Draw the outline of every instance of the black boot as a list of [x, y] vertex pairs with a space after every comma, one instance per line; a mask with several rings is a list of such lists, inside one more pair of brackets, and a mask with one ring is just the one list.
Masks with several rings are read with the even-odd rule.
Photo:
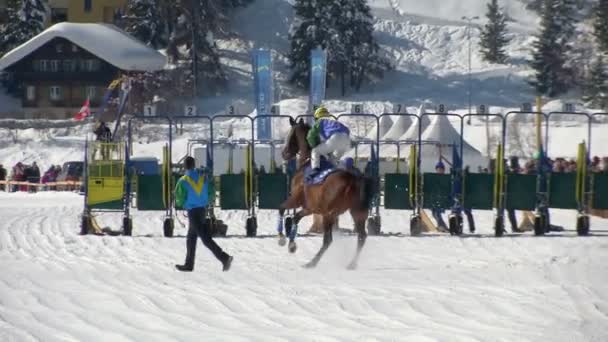
[[176, 264], [175, 267], [178, 270], [184, 272], [192, 272], [193, 270], [193, 265], [186, 264], [182, 265]]
[[232, 256], [228, 256], [224, 262], [223, 260], [223, 271], [225, 272], [229, 270], [231, 266], [232, 260], [233, 262], [233, 258]]

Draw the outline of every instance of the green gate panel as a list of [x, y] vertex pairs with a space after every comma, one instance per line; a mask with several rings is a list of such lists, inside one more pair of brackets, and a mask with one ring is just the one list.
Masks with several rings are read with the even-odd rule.
[[551, 173], [549, 180], [549, 208], [568, 209], [577, 209], [578, 207], [576, 199], [576, 173]]
[[487, 210], [493, 209], [493, 200], [495, 175], [491, 174], [466, 174], [464, 181], [464, 201], [463, 205], [465, 208]]
[[409, 176], [408, 174], [398, 174], [385, 174], [384, 197], [384, 207], [387, 209], [412, 209], [412, 206], [410, 205]]
[[244, 210], [248, 209], [248, 205], [245, 192], [245, 174], [225, 174], [220, 176], [220, 208], [224, 210]]
[[506, 174], [506, 209], [522, 210], [526, 210], [530, 211], [536, 209], [537, 195], [536, 191], [537, 187], [537, 175], [512, 174]]
[[593, 176], [593, 209], [608, 209], [608, 173], [604, 172], [605, 173], [595, 173]]
[[[137, 189], [136, 193], [137, 205], [137, 209], [142, 211], [165, 210], [167, 208], [163, 202], [163, 192], [162, 175], [137, 175]], [[173, 189], [168, 190], [173, 192]]]
[[283, 174], [260, 174], [257, 178], [258, 196], [258, 205], [260, 209], [279, 209], [280, 205], [288, 198], [288, 190], [287, 175]]
[[112, 201], [101, 203], [90, 205], [89, 206], [90, 209], [101, 210], [110, 210], [121, 211], [124, 209], [123, 205], [123, 201], [122, 199], [120, 200]]
[[444, 209], [452, 207], [451, 194], [452, 190], [451, 179], [451, 175], [447, 174], [425, 173], [423, 176], [423, 208], [430, 209], [428, 208], [438, 207]]

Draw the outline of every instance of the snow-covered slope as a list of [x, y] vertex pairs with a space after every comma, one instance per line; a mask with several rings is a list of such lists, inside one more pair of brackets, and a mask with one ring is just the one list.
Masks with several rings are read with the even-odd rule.
[[[339, 233], [317, 269], [308, 270], [301, 267], [321, 246], [321, 238], [316, 236], [300, 237], [298, 252], [292, 255], [278, 245], [274, 236], [275, 212], [261, 211], [259, 238], [249, 239], [243, 236], [244, 212], [227, 215], [230, 237], [215, 240], [236, 258], [229, 273], [222, 273], [219, 264], [199, 242], [195, 272], [186, 274], [175, 272], [173, 264], [183, 262], [185, 250], [185, 229], [177, 224], [177, 238], [162, 238], [162, 214], [135, 213], [133, 237], [78, 236], [78, 218], [82, 208], [82, 197], [71, 194], [0, 194], [0, 340], [6, 341], [343, 341], [605, 341], [608, 337], [608, 296], [606, 292], [608, 247], [605, 231], [586, 238], [576, 238], [574, 231], [538, 238], [528, 235], [489, 239], [492, 213], [475, 211], [479, 234], [465, 239], [432, 235], [416, 239], [403, 234], [408, 231], [406, 212], [383, 212], [384, 231], [395, 234], [368, 238], [357, 272], [344, 269], [355, 249], [356, 237]], [[551, 219], [568, 224], [575, 222], [575, 213], [554, 210]], [[121, 219], [120, 215], [99, 215], [100, 224], [117, 228]], [[592, 228], [607, 230], [607, 221], [593, 219]]]

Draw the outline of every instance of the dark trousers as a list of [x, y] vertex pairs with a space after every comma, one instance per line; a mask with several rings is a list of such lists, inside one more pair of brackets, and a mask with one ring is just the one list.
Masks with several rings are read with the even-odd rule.
[[507, 209], [507, 214], [509, 221], [510, 222], [512, 231], [514, 231], [518, 230], [518, 227], [516, 214], [514, 209]]
[[187, 250], [185, 265], [194, 266], [196, 253], [197, 237], [199, 237], [203, 243], [214, 255], [219, 261], [223, 262], [227, 260], [228, 256], [215, 242], [212, 238], [212, 233], [210, 227], [206, 223], [206, 209], [201, 207], [199, 208], [194, 208], [187, 211], [188, 215], [189, 225], [186, 244]]
[[469, 229], [471, 232], [475, 231], [475, 225], [474, 218], [472, 214], [472, 210], [469, 208], [464, 208], [464, 210], [463, 210], [467, 218]]
[[447, 227], [442, 217], [443, 209], [435, 207], [435, 208], [432, 209], [432, 215], [435, 219], [437, 223], [437, 226], [443, 228], [447, 228]]

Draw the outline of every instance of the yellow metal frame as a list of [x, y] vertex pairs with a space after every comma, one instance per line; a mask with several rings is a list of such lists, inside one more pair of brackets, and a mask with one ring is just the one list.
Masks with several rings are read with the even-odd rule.
[[[124, 198], [125, 171], [124, 148], [124, 143], [111, 143], [93, 142], [90, 151], [87, 173], [88, 174], [87, 187], [87, 205], [91, 206], [120, 201]], [[101, 151], [100, 155], [101, 159], [97, 159], [97, 151]]]

